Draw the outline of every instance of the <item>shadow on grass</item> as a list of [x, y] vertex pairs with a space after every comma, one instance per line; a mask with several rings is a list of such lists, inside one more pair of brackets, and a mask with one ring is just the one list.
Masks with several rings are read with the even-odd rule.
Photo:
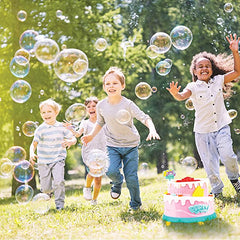
[[135, 221], [144, 223], [142, 222], [156, 221], [160, 219], [162, 215], [158, 214], [160, 213], [154, 209], [151, 209], [147, 210], [139, 210], [131, 212], [127, 211], [123, 211], [120, 213], [120, 217], [122, 221], [127, 222]]
[[162, 219], [163, 225], [167, 231], [171, 232], [173, 231], [189, 237], [202, 237], [199, 239], [210, 239], [210, 236], [214, 238], [214, 240], [216, 236], [218, 239], [222, 239], [222, 237], [228, 233], [230, 233], [233, 228], [232, 225], [220, 218], [215, 218], [217, 219], [210, 220], [200, 224], [196, 222], [197, 223], [170, 223], [170, 225], [166, 225], [166, 222]]

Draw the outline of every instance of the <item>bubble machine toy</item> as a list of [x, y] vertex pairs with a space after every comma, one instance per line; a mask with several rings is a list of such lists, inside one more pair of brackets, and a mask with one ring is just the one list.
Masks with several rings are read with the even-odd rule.
[[182, 179], [174, 180], [175, 173], [174, 170], [167, 170], [164, 172], [164, 176], [168, 181], [168, 191], [164, 195], [164, 211], [163, 220], [166, 221], [166, 225], [169, 226], [173, 222], [191, 223], [196, 222], [201, 225], [204, 222], [216, 218], [216, 214], [214, 210], [214, 196], [208, 193], [208, 184], [207, 179], [197, 179], [189, 177], [186, 177]]

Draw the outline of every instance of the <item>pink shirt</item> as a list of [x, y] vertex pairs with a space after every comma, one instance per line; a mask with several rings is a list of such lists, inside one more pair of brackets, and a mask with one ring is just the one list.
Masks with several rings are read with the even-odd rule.
[[210, 79], [208, 83], [204, 82], [205, 81], [198, 80], [195, 82], [188, 83], [185, 89], [191, 90], [192, 94], [190, 98], [192, 101], [195, 109], [195, 113], [194, 132], [201, 133], [206, 133], [218, 131], [220, 129], [224, 126], [231, 123], [231, 119], [226, 109], [224, 102], [223, 93], [224, 79], [224, 75], [218, 75]]

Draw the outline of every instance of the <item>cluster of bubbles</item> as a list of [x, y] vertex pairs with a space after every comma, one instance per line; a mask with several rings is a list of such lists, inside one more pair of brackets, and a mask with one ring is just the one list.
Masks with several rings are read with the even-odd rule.
[[108, 168], [109, 164], [109, 161], [108, 154], [104, 151], [97, 149], [93, 149], [89, 154], [86, 164], [88, 167], [89, 174], [94, 177], [99, 177], [103, 176], [106, 172]]
[[156, 93], [157, 92], [157, 88], [155, 86], [151, 87], [148, 83], [144, 82], [142, 82], [138, 83], [135, 87], [135, 93], [138, 98], [142, 100], [145, 100], [149, 98], [152, 94], [152, 93]]
[[[31, 201], [33, 197], [34, 193], [34, 192], [33, 188], [27, 183], [33, 179], [35, 173], [35, 169], [34, 168], [29, 161], [26, 160], [26, 153], [25, 149], [19, 146], [13, 146], [8, 149], [5, 154], [3, 158], [0, 159], [0, 178], [9, 178], [13, 176], [16, 181], [22, 184], [16, 189], [15, 193], [15, 197], [16, 201], [20, 204], [25, 204]], [[43, 208], [44, 208], [46, 212], [46, 208], [44, 204], [34, 207], [38, 213], [43, 213]], [[35, 198], [38, 198], [36, 194]], [[39, 209], [40, 207], [41, 211]]]
[[169, 36], [167, 33], [163, 32], [158, 32], [153, 35], [150, 40], [150, 45], [147, 49], [147, 55], [151, 58], [156, 58], [159, 54], [163, 54], [169, 51], [172, 45], [177, 49], [179, 50], [183, 50], [189, 47], [192, 41], [193, 36], [191, 30], [185, 26], [179, 25], [172, 29]]
[[[30, 97], [32, 92], [30, 84], [22, 79], [28, 75], [30, 71], [30, 58], [35, 56], [38, 61], [44, 64], [48, 65], [53, 64], [53, 68], [56, 75], [62, 80], [66, 82], [75, 82], [84, 77], [87, 72], [88, 68], [88, 59], [85, 53], [78, 49], [71, 49], [63, 48], [61, 52], [58, 45], [54, 40], [41, 35], [35, 30], [28, 29], [21, 34], [19, 38], [19, 43], [20, 49], [16, 51], [16, 52], [10, 63], [10, 70], [12, 74], [16, 77], [20, 79], [15, 82], [12, 86], [10, 90], [10, 95], [13, 100], [18, 103], [23, 103], [27, 101]], [[99, 38], [96, 43], [96, 48], [100, 51], [104, 51], [107, 46], [106, 40]], [[17, 19], [22, 22], [26, 21], [27, 14], [24, 10], [20, 10], [17, 14]], [[64, 17], [61, 10], [57, 10], [56, 14], [57, 18], [61, 19]]]
[[[224, 11], [227, 13], [231, 13], [233, 11], [233, 7], [232, 3], [225, 3], [224, 7]], [[217, 24], [221, 26], [223, 26], [225, 22], [223, 18], [219, 17], [216, 19]]]

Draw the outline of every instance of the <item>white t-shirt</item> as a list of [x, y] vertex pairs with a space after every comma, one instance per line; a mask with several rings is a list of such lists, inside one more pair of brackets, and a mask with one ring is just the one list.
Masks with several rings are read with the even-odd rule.
[[231, 119], [228, 113], [224, 104], [223, 92], [224, 80], [224, 75], [218, 75], [210, 79], [208, 83], [204, 82], [205, 81], [198, 80], [195, 82], [188, 83], [185, 89], [191, 90], [192, 94], [190, 98], [192, 100], [195, 111], [195, 115], [194, 132], [201, 133], [206, 133], [218, 131], [220, 129], [224, 126], [231, 123]]
[[[106, 140], [104, 131], [104, 127], [103, 129], [101, 129], [99, 133], [94, 137], [92, 141], [91, 141], [86, 145], [82, 145], [82, 158], [84, 163], [86, 164], [88, 158], [88, 154], [94, 149], [98, 149], [106, 152], [107, 151], [106, 146]], [[91, 122], [88, 118], [87, 120], [82, 120], [79, 127], [80, 129], [84, 128], [83, 135], [91, 134], [90, 133], [93, 129], [94, 128], [96, 123]]]

